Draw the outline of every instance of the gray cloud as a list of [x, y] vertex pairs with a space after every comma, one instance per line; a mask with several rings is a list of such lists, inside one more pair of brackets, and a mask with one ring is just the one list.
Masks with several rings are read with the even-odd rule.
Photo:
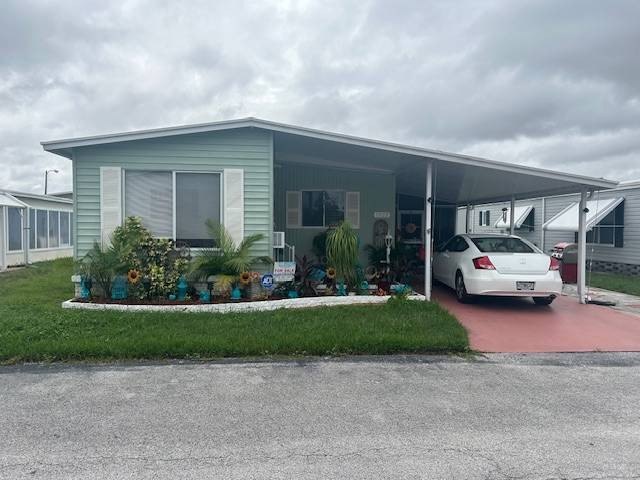
[[41, 140], [254, 115], [264, 118], [484, 156], [496, 159], [620, 179], [640, 176], [640, 64], [636, 59], [640, 36], [640, 4], [634, 0], [602, 1], [435, 1], [403, 0], [399, 1], [235, 2], [126, 0], [121, 2], [77, 1], [60, 2], [4, 1], [0, 25], [0, 180], [0, 187], [40, 192], [44, 168], [59, 168], [62, 172], [51, 179], [52, 189], [70, 189], [70, 162], [40, 150]]

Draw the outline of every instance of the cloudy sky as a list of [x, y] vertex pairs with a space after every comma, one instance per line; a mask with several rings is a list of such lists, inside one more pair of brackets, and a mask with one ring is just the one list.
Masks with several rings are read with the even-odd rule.
[[39, 142], [44, 140], [251, 116], [340, 132], [483, 156], [493, 159], [623, 180], [640, 177], [640, 0], [425, 1], [419, 0], [257, 1], [222, 1], [100, 0], [54, 1], [0, 0], [0, 187], [42, 193], [44, 169], [57, 167], [61, 173], [50, 177], [50, 191], [71, 189], [70, 161], [42, 151]]

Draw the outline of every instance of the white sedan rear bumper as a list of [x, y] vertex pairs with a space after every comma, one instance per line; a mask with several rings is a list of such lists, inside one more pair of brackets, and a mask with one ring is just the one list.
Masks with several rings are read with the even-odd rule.
[[[464, 274], [464, 282], [468, 294], [475, 295], [516, 296], [536, 297], [559, 296], [562, 291], [562, 281], [558, 271], [550, 271], [542, 275], [501, 274], [494, 270], [474, 270]], [[534, 282], [534, 290], [518, 290], [517, 286], [517, 282]]]

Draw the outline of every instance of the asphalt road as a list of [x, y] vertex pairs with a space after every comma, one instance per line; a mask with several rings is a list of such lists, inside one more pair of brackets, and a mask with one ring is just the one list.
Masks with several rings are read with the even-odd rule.
[[513, 478], [524, 479], [631, 478], [640, 476], [640, 354], [577, 354], [571, 355], [493, 356], [475, 361], [424, 357], [328, 361], [100, 366], [38, 365], [0, 368], [0, 479], [137, 478], [240, 478], [343, 478], [356, 479], [395, 478], [410, 479]]

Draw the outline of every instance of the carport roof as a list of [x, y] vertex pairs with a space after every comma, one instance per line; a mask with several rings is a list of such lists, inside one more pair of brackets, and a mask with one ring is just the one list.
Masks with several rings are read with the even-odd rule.
[[[249, 117], [242, 119], [93, 136], [41, 142], [43, 149], [71, 159], [74, 148], [156, 138], [244, 128], [255, 128], [274, 132], [274, 148], [277, 159], [311, 163], [321, 161], [317, 155], [317, 151], [340, 152], [334, 165], [396, 174], [398, 191], [411, 194], [424, 194], [426, 167], [428, 159], [434, 161], [436, 173], [436, 195], [438, 200], [458, 204], [505, 200], [512, 197], [525, 198], [576, 192], [584, 188], [595, 190], [615, 187], [617, 182], [604, 179], [572, 174], [501, 162], [473, 156], [459, 154], [301, 127]], [[301, 149], [306, 150], [306, 155], [299, 155]]]

